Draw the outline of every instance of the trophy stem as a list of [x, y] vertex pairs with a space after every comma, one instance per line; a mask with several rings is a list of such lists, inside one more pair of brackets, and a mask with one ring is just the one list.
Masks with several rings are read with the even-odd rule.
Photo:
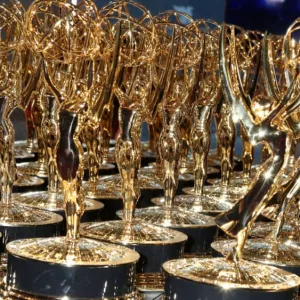
[[43, 114], [42, 105], [42, 101], [45, 91], [45, 87], [41, 87], [38, 91], [34, 92], [34, 98], [32, 106], [32, 114], [35, 128], [36, 132], [38, 147], [38, 164], [39, 164], [41, 169], [42, 169], [46, 166], [47, 158], [47, 153], [42, 133], [42, 122]]
[[116, 146], [116, 159], [122, 180], [123, 215], [123, 220], [126, 222], [132, 222], [134, 210], [135, 210], [136, 204], [140, 195], [140, 190], [138, 182], [138, 173], [140, 165], [140, 139], [141, 116], [137, 111], [124, 108], [120, 108], [119, 112], [120, 134]]
[[148, 124], [149, 140], [149, 144], [148, 146], [149, 150], [155, 153], [156, 152], [156, 148], [157, 142], [155, 132], [155, 125], [153, 124]]
[[[240, 93], [235, 95], [232, 83], [229, 79], [229, 72], [226, 64], [228, 61], [225, 54], [225, 26], [222, 27], [220, 42], [220, 72], [222, 83], [223, 93], [230, 109], [238, 113], [236, 116], [249, 137], [252, 137], [254, 144], [262, 143], [267, 145], [270, 151], [271, 157], [266, 162], [256, 177], [255, 181], [244, 197], [229, 210], [217, 216], [215, 220], [218, 226], [228, 234], [241, 240], [237, 243], [243, 245], [247, 236], [243, 237], [240, 233], [246, 230], [247, 233], [258, 216], [270, 200], [278, 191], [289, 157], [291, 145], [290, 134], [283, 131], [273, 123], [279, 115], [284, 106], [290, 100], [295, 89], [295, 80], [289, 87], [279, 104], [261, 123], [254, 122], [252, 111], [247, 108], [246, 103], [249, 99], [243, 96], [241, 84], [239, 85]], [[231, 72], [240, 83], [239, 70], [238, 65], [235, 65]], [[235, 52], [233, 49], [231, 55], [235, 57]]]
[[9, 117], [12, 111], [12, 107], [8, 105], [8, 100], [3, 95], [0, 99], [0, 163], [1, 185], [1, 197], [0, 199], [2, 203], [7, 205], [11, 205], [11, 197], [13, 185], [15, 179], [16, 173], [16, 166], [14, 152], [14, 129]]
[[253, 154], [254, 150], [249, 138], [242, 125], [241, 127], [241, 131], [243, 146], [243, 177], [247, 179], [248, 177], [249, 179], [251, 175], [251, 171], [253, 160]]
[[162, 163], [161, 158], [159, 154], [160, 153], [159, 151], [160, 143], [159, 143], [161, 132], [162, 132], [163, 124], [162, 108], [161, 104], [158, 104], [157, 108], [157, 112], [154, 118], [153, 124], [153, 128], [155, 144], [155, 149], [157, 154], [156, 157], [156, 175], [159, 179], [162, 178]]
[[48, 164], [48, 190], [51, 198], [51, 194], [56, 194], [58, 191], [58, 187], [59, 183], [57, 174], [57, 170], [55, 156], [55, 149], [57, 142], [58, 138], [57, 134], [58, 128], [57, 121], [58, 123], [57, 108], [56, 98], [52, 95], [48, 95], [46, 102], [48, 102], [46, 106], [47, 107], [44, 111], [42, 123], [42, 133], [46, 148], [47, 152]]
[[182, 140], [181, 154], [180, 161], [180, 168], [184, 170], [187, 168], [187, 164], [189, 147], [189, 140], [191, 125], [189, 120], [187, 119], [189, 118], [184, 118], [184, 119], [181, 124], [180, 128], [181, 132]]
[[78, 115], [68, 111], [61, 111], [59, 114], [59, 123], [60, 135], [58, 145], [56, 151], [56, 160], [58, 172], [62, 184], [64, 195], [64, 206], [66, 217], [66, 224], [67, 238], [72, 240], [79, 239], [79, 230], [80, 220], [84, 210], [84, 199], [81, 184], [83, 173], [83, 163], [82, 159], [83, 155], [83, 150], [78, 138]]
[[179, 172], [179, 166], [181, 143], [180, 123], [181, 113], [181, 108], [177, 108], [174, 112], [167, 109], [163, 109], [163, 130], [161, 134], [159, 146], [159, 150], [162, 163], [163, 171], [163, 178], [164, 190], [165, 204], [166, 212], [171, 210], [176, 192], [178, 184]]
[[112, 127], [113, 106], [113, 105], [114, 104], [110, 103], [104, 107], [103, 113], [101, 117], [101, 120], [102, 134], [100, 150], [101, 154], [101, 163], [108, 163], [109, 161], [109, 151], [111, 135]]
[[221, 181], [223, 185], [228, 186], [231, 173], [233, 169], [233, 154], [235, 139], [235, 127], [232, 119], [232, 115], [229, 108], [228, 104], [223, 103], [221, 111], [221, 118], [218, 127], [218, 145], [220, 145], [221, 153]]
[[32, 116], [32, 100], [28, 105], [24, 111], [25, 115], [26, 126], [27, 132], [27, 150], [31, 153], [34, 147], [34, 139], [35, 131], [34, 124]]
[[83, 136], [87, 149], [88, 164], [89, 174], [89, 189], [91, 193], [95, 192], [97, 189], [98, 181], [99, 159], [100, 161], [99, 154], [99, 150], [101, 143], [101, 126], [100, 124], [93, 121], [94, 120], [89, 119], [87, 123], [85, 125], [83, 129]]
[[[207, 176], [207, 161], [210, 147], [211, 139], [211, 135], [210, 126], [212, 119], [212, 114], [213, 106], [208, 106], [195, 105], [193, 112], [193, 121], [194, 119], [191, 135], [191, 143], [193, 151], [194, 161], [194, 173], [195, 177], [194, 190], [196, 196], [203, 196], [203, 189]], [[200, 205], [201, 203], [195, 203], [200, 202], [201, 197], [197, 197], [194, 204]]]
[[[283, 225], [285, 221], [285, 214], [293, 203], [293, 201], [297, 196], [299, 192], [300, 186], [300, 180], [299, 173], [300, 173], [299, 169], [293, 174], [292, 178], [284, 190], [281, 196], [282, 202], [280, 206], [279, 212], [275, 223], [273, 235], [275, 241], [278, 241], [277, 240], [279, 236], [282, 231]], [[299, 162], [298, 160], [298, 164], [299, 166]]]

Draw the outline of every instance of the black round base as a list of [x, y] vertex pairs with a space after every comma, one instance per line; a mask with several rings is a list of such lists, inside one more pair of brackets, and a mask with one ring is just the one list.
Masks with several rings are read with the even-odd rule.
[[164, 264], [163, 267], [165, 274], [165, 300], [172, 300], [182, 299], [195, 300], [203, 299], [208, 300], [271, 300], [294, 300], [298, 298], [298, 292], [300, 280], [297, 276], [279, 269], [272, 267], [263, 267], [259, 264], [251, 263], [243, 261], [240, 262], [240, 270], [242, 278], [238, 276], [237, 270], [235, 264], [222, 259], [203, 259], [192, 258], [170, 261]]
[[210, 300], [265, 300], [297, 300], [297, 288], [282, 291], [278, 292], [268, 291], [251, 290], [247, 289], [239, 289], [229, 290], [221, 286], [216, 286], [207, 284], [203, 284], [185, 279], [179, 278], [175, 276], [166, 275], [165, 280], [165, 296], [164, 300], [175, 300], [180, 299], [197, 300], [201, 299]]
[[[138, 258], [139, 257], [137, 253], [124, 247], [83, 239], [75, 247], [70, 253], [70, 259], [65, 255], [65, 251], [69, 251], [67, 243], [63, 238], [55, 238], [53, 239], [34, 239], [21, 241], [22, 245], [16, 241], [8, 245], [7, 249], [8, 253], [7, 274], [7, 285], [10, 289], [46, 298], [75, 299], [114, 299], [120, 297], [125, 297], [135, 292], [134, 282], [135, 280], [135, 265]], [[46, 243], [45, 247], [38, 250], [41, 254], [37, 253], [36, 247], [40, 241]], [[56, 255], [50, 252], [56, 250]], [[76, 251], [81, 251], [78, 256]]]

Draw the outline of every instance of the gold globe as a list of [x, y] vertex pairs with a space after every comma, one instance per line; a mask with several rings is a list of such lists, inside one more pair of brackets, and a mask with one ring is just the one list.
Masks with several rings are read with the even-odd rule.
[[182, 13], [173, 11], [169, 11], [158, 15], [154, 19], [159, 39], [157, 54], [155, 62], [158, 67], [165, 69], [171, 54], [173, 63], [172, 64], [171, 69], [178, 70], [194, 66], [198, 63], [201, 57], [201, 53], [203, 48], [203, 36], [199, 35], [199, 31], [197, 31], [196, 25], [193, 19], [189, 15]]
[[109, 4], [100, 11], [100, 17], [101, 15], [99, 26], [103, 32], [102, 41], [106, 47], [106, 54], [111, 55], [115, 50], [117, 43], [119, 43], [119, 65], [130, 67], [138, 66], [154, 58], [156, 47], [157, 37], [153, 19], [149, 11], [142, 5], [133, 1], [125, 0], [127, 1], [116, 1]]
[[2, 2], [0, 5], [0, 56], [1, 56], [19, 48], [24, 44], [24, 38], [23, 27], [25, 19], [25, 11], [22, 5], [19, 1], [15, 0], [9, 0], [4, 3]]
[[26, 26], [29, 42], [33, 50], [43, 54], [44, 58], [55, 62], [59, 62], [67, 64], [75, 62], [79, 58], [87, 57], [97, 50], [98, 44], [98, 40], [97, 36], [99, 31], [96, 24], [98, 16], [98, 11], [94, 3], [89, 0], [81, 1], [76, 5], [72, 4], [72, 1], [68, 1], [58, 0], [54, 1], [42, 0], [37, 0], [32, 3], [27, 13]]

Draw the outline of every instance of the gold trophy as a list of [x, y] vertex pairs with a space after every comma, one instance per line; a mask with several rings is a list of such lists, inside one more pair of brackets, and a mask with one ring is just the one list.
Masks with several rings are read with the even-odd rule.
[[[38, 147], [36, 137], [36, 133], [34, 121], [32, 111], [33, 113], [33, 106], [34, 104], [32, 94], [36, 87], [40, 72], [40, 61], [39, 57], [32, 52], [27, 45], [24, 52], [24, 70], [22, 76], [23, 85], [25, 86], [26, 94], [22, 99], [22, 108], [24, 112], [26, 125], [27, 136], [27, 140], [23, 140], [15, 142], [15, 149], [16, 157], [20, 162], [24, 161], [26, 157], [34, 157], [38, 152]], [[27, 88], [30, 87], [30, 89]]]
[[[211, 179], [207, 182], [214, 184], [204, 188], [206, 196], [215, 202], [217, 201], [222, 204], [224, 208], [231, 206], [245, 194], [251, 180], [250, 173], [252, 161], [252, 147], [248, 138], [244, 131], [243, 126], [240, 126], [243, 137], [244, 174], [237, 173], [233, 172], [234, 160], [234, 147], [236, 131], [235, 127], [235, 123], [239, 123], [232, 114], [232, 110], [226, 101], [221, 100], [219, 121], [217, 131], [218, 141], [218, 148], [220, 149], [221, 165], [221, 179]], [[244, 29], [235, 26], [236, 33], [238, 37], [237, 40], [241, 50], [241, 57], [247, 56], [251, 56], [252, 60], [249, 59], [246, 64], [242, 59], [237, 61], [241, 69], [243, 76], [243, 86], [245, 86], [247, 91], [254, 91], [253, 86], [255, 86], [260, 68], [259, 59], [255, 60], [255, 58], [260, 58], [260, 39], [254, 39], [251, 33], [251, 39], [244, 39]], [[253, 83], [249, 80], [253, 78], [250, 75], [254, 68], [255, 71]], [[193, 191], [185, 189], [184, 192], [190, 193]]]
[[[59, 115], [58, 117], [59, 111], [58, 104], [56, 99], [53, 95], [48, 93], [43, 96], [43, 100], [41, 105], [43, 110], [43, 115], [41, 124], [43, 140], [45, 144], [47, 153], [48, 191], [26, 192], [28, 193], [13, 194], [13, 200], [26, 206], [54, 212], [60, 215], [64, 218], [65, 217], [64, 208], [64, 198], [58, 176], [57, 172], [56, 155], [55, 149], [58, 141], [58, 135], [59, 127], [58, 123]], [[102, 203], [86, 199], [85, 204], [86, 208], [81, 221], [94, 221], [99, 219], [99, 213], [104, 207]]]
[[[248, 60], [248, 64], [243, 61], [239, 62], [243, 79], [243, 83], [245, 90], [251, 97], [255, 99], [251, 105], [256, 105], [259, 110], [263, 111], [263, 101], [265, 101], [264, 89], [258, 87], [259, 83], [259, 76], [262, 77], [261, 66], [261, 59], [260, 55], [261, 43], [263, 37], [262, 33], [255, 31], [247, 31], [248, 39], [240, 39], [240, 46], [242, 50], [241, 57], [245, 56], [251, 56], [256, 59]], [[248, 186], [255, 174], [255, 170], [252, 169], [253, 157], [253, 146], [243, 127], [240, 127], [240, 133], [242, 140], [242, 145], [243, 149], [242, 158], [243, 169], [242, 173], [236, 171], [231, 173], [229, 179], [227, 174], [222, 174], [222, 184], [228, 184], [228, 178], [230, 187], [235, 186]], [[209, 183], [214, 184], [218, 183], [218, 180], [208, 180]], [[220, 152], [224, 151], [219, 142]], [[220, 117], [222, 121], [222, 113]], [[229, 167], [232, 169], [233, 165]], [[230, 161], [234, 161], [231, 158]], [[261, 82], [262, 86], [263, 82]]]
[[[299, 232], [299, 224], [297, 219], [289, 231], [287, 236], [281, 236], [283, 226], [284, 222], [285, 212], [292, 204], [299, 192], [299, 162], [295, 164], [287, 179], [285, 179], [284, 175], [291, 156], [291, 147], [293, 146], [294, 140], [299, 138], [299, 121], [296, 116], [300, 106], [300, 94], [298, 88], [298, 56], [297, 47], [292, 37], [298, 29], [300, 20], [296, 20], [288, 30], [284, 38], [282, 46], [282, 58], [283, 62], [281, 78], [282, 82], [278, 82], [275, 74], [274, 59], [271, 40], [269, 36], [265, 36], [263, 46], [263, 62], [266, 91], [274, 101], [276, 106], [271, 113], [273, 125], [283, 137], [281, 146], [274, 150], [271, 148], [271, 157], [265, 162], [264, 171], [273, 176], [273, 182], [267, 184], [271, 185], [264, 196], [265, 201], [259, 209], [263, 209], [271, 198], [278, 193], [279, 198], [281, 203], [274, 228], [268, 237], [266, 230], [267, 239], [252, 239], [247, 241], [243, 253], [244, 258], [262, 263], [281, 267], [298, 275], [300, 274], [300, 260], [299, 251], [300, 247]], [[223, 248], [225, 253], [225, 245], [218, 245], [217, 249]], [[280, 139], [278, 136], [278, 144]]]
[[[175, 277], [183, 279], [190, 279], [198, 289], [190, 299], [199, 299], [205, 291], [206, 299], [215, 299], [230, 292], [230, 299], [241, 299], [255, 295], [256, 299], [265, 299], [266, 295], [270, 299], [297, 299], [300, 281], [299, 277], [271, 266], [264, 265], [242, 260], [243, 249], [246, 250], [251, 241], [245, 241], [253, 223], [276, 191], [289, 156], [290, 138], [291, 134], [282, 123], [293, 113], [298, 101], [297, 90], [298, 73], [292, 78], [285, 90], [280, 94], [278, 103], [267, 117], [260, 120], [250, 108], [251, 99], [249, 95], [244, 93], [238, 61], [239, 49], [236, 42], [237, 37], [233, 26], [223, 25], [221, 30], [220, 47], [220, 72], [225, 100], [231, 108], [234, 115], [245, 129], [253, 144], [264, 143], [269, 149], [271, 155], [258, 172], [253, 181], [248, 191], [241, 200], [236, 203], [232, 208], [216, 217], [216, 221], [219, 227], [229, 235], [236, 238], [236, 241], [225, 258], [207, 259], [201, 262], [194, 259], [167, 263], [163, 266], [167, 274], [167, 299], [175, 299], [171, 296], [178, 290], [171, 290]], [[271, 71], [268, 66], [270, 62], [269, 57], [268, 36], [265, 36], [263, 56], [266, 71]], [[259, 244], [254, 242], [252, 250], [253, 258], [260, 255]], [[267, 263], [263, 258], [261, 262]], [[272, 89], [275, 85], [268, 86]], [[247, 56], [242, 59], [248, 60]], [[264, 247], [262, 241], [260, 245]]]
[[119, 114], [120, 132], [116, 145], [116, 159], [121, 179], [121, 191], [123, 202], [123, 221], [110, 221], [99, 223], [82, 224], [80, 233], [85, 236], [99, 240], [125, 245], [135, 250], [141, 254], [141, 258], [137, 265], [137, 288], [144, 290], [162, 290], [163, 278], [161, 272], [162, 263], [174, 257], [181, 257], [187, 237], [182, 233], [139, 221], [134, 220], [133, 215], [140, 193], [138, 174], [141, 162], [141, 147], [140, 143], [141, 123], [145, 116], [152, 113], [152, 83], [153, 59], [156, 53], [157, 39], [156, 29], [151, 15], [142, 5], [131, 1], [123, 1], [119, 2], [113, 2], [101, 10], [104, 26], [110, 29], [111, 38], [106, 44], [113, 44], [114, 56], [118, 55], [119, 64], [117, 70], [118, 77], [122, 73], [122, 80], [115, 79], [114, 92], [120, 104]]
[[31, 98], [29, 101], [31, 105], [31, 113], [34, 125], [36, 131], [38, 150], [37, 157], [38, 155], [38, 160], [35, 162], [26, 162], [18, 164], [18, 169], [23, 173], [27, 175], [36, 176], [43, 178], [47, 178], [48, 175], [47, 170], [47, 155], [46, 148], [42, 134], [42, 121], [43, 111], [42, 106], [43, 106], [42, 102], [46, 92], [46, 87], [44, 83], [44, 80], [40, 77], [33, 92], [31, 94]]
[[[266, 238], [272, 242], [277, 244], [285, 242], [285, 239], [299, 241], [300, 237], [298, 228], [300, 219], [299, 208], [299, 197], [297, 200], [297, 196], [299, 193], [299, 173], [300, 161], [298, 157], [293, 169], [289, 175], [289, 179], [282, 184], [278, 192], [280, 203], [266, 208], [265, 214], [261, 213], [265, 216], [276, 223], [262, 222], [255, 223], [251, 232], [251, 236], [257, 238]], [[295, 259], [289, 259], [289, 261], [293, 261], [295, 264]], [[292, 254], [294, 257], [295, 253], [293, 250]], [[283, 260], [287, 260], [286, 256]]]
[[[38, 162], [20, 164], [24, 167], [21, 167], [25, 173], [34, 173], [37, 175], [42, 176], [46, 167], [48, 182], [48, 191], [32, 191], [24, 193], [19, 193], [13, 194], [13, 200], [29, 207], [42, 209], [48, 211], [54, 212], [65, 218], [64, 207], [64, 198], [57, 173], [56, 156], [55, 148], [58, 141], [58, 133], [59, 127], [58, 122], [59, 106], [56, 99], [48, 90], [46, 85], [46, 81], [43, 70], [39, 70], [33, 77], [38, 77], [39, 79], [37, 91], [32, 91], [33, 97], [38, 102], [39, 111], [35, 113], [37, 119], [42, 119], [34, 123], [40, 123], [37, 130], [39, 149], [39, 158]], [[88, 221], [97, 220], [101, 209], [103, 209], [103, 204], [92, 200], [85, 200], [86, 209], [82, 219]], [[57, 67], [54, 71], [59, 80], [68, 80], [65, 76], [69, 76], [69, 73], [63, 73], [63, 70]], [[41, 60], [35, 59], [38, 55], [33, 55], [27, 54], [27, 60], [31, 58], [37, 63], [42, 64]], [[25, 96], [22, 100], [22, 107], [26, 107], [30, 103], [32, 99], [26, 100]], [[35, 71], [30, 69], [28, 72]], [[56, 88], [52, 86], [54, 90]], [[28, 88], [23, 90], [28, 90]]]
[[[36, 57], [33, 54], [27, 47], [26, 43], [24, 43], [22, 50], [20, 53], [22, 62], [21, 76], [20, 81], [21, 79], [20, 89], [21, 87], [21, 98], [18, 106], [25, 111], [31, 105], [32, 95], [36, 93], [34, 90], [38, 82], [40, 71], [40, 60]], [[28, 190], [28, 189], [32, 190], [40, 188], [44, 185], [44, 180], [40, 178], [33, 176], [34, 174], [24, 172], [18, 167], [16, 173], [17, 177], [14, 183], [14, 192], [23, 192]], [[28, 156], [32, 161], [32, 156], [35, 157], [35, 155], [27, 151], [27, 143], [24, 143], [24, 141], [16, 141], [14, 149], [15, 153], [16, 162], [23, 162]], [[25, 11], [23, 7], [23, 14], [25, 14]]]
[[0, 95], [0, 176], [1, 174], [0, 193], [1, 206], [0, 213], [1, 247], [1, 272], [6, 269], [6, 256], [5, 247], [8, 242], [18, 239], [33, 237], [47, 237], [56, 236], [60, 234], [62, 218], [54, 214], [40, 211], [24, 207], [12, 201], [12, 194], [13, 184], [16, 178], [16, 168], [14, 152], [14, 129], [10, 120], [10, 116], [14, 109], [20, 104], [22, 91], [20, 74], [22, 73], [22, 53], [25, 35], [23, 30], [24, 14], [24, 10], [21, 4], [17, 1], [11, 1], [0, 4], [0, 21], [1, 25], [0, 36], [0, 60], [1, 72]]
[[[88, 117], [87, 123], [82, 134], [82, 140], [85, 142], [87, 150], [87, 162], [89, 170], [89, 179], [86, 185], [87, 197], [94, 199], [101, 200], [113, 199], [114, 191], [116, 182], [107, 180], [108, 182], [99, 181], [99, 169], [108, 171], [114, 169], [114, 165], [110, 164], [111, 158], [109, 151], [110, 129], [110, 125], [112, 121], [112, 114], [114, 95], [112, 91], [117, 74], [118, 59], [120, 50], [117, 42], [115, 48], [108, 43], [103, 47], [106, 47], [105, 51], [100, 50], [93, 60], [93, 72], [95, 76], [92, 88], [95, 91], [90, 99], [90, 103], [87, 115]], [[105, 43], [108, 38], [117, 39], [120, 37], [111, 37], [107, 25], [103, 23], [102, 19], [99, 19], [98, 25], [99, 29], [103, 29], [103, 32], [107, 31], [102, 39], [101, 43]], [[112, 192], [109, 188], [112, 183]]]
[[[181, 209], [195, 212], [216, 213], [226, 210], [231, 206], [227, 203], [209, 197], [209, 192], [204, 185], [206, 181], [209, 167], [208, 164], [208, 159], [210, 148], [211, 133], [210, 129], [213, 115], [217, 105], [220, 101], [221, 95], [221, 85], [220, 78], [217, 73], [219, 69], [217, 47], [219, 39], [220, 25], [213, 21], [200, 19], [195, 22], [200, 34], [205, 35], [204, 52], [203, 59], [200, 64], [199, 69], [199, 82], [196, 87], [194, 104], [193, 102], [192, 107], [193, 123], [190, 136], [193, 153], [194, 185], [194, 189], [183, 189], [190, 192], [194, 195], [177, 195], [174, 200], [174, 205]], [[158, 198], [152, 201], [157, 204], [162, 205], [163, 201]]]
[[[190, 16], [180, 13], [171, 11], [159, 15], [155, 17], [156, 26], [159, 38], [157, 58], [155, 62], [157, 67], [157, 75], [166, 76], [166, 83], [164, 89], [156, 91], [162, 94], [161, 99], [161, 104], [163, 123], [163, 128], [160, 137], [159, 144], [159, 148], [165, 200], [163, 207], [153, 207], [142, 209], [137, 209], [134, 214], [135, 219], [169, 228], [175, 229], [187, 234], [190, 238], [186, 246], [186, 252], [195, 253], [201, 253], [209, 251], [209, 245], [213, 240], [217, 229], [212, 218], [198, 213], [190, 213], [178, 210], [173, 204], [177, 188], [179, 175], [179, 165], [181, 145], [180, 124], [190, 104], [197, 78], [197, 68], [203, 49], [203, 38], [193, 31], [194, 22]], [[188, 22], [189, 26], [183, 24]]]
[[[13, 242], [8, 247], [8, 270], [6, 282], [7, 287], [6, 292], [7, 297], [18, 297], [22, 299], [55, 299], [59, 298], [112, 299], [137, 299], [134, 285], [135, 277], [135, 266], [140, 256], [134, 251], [123, 247], [79, 237], [79, 228], [80, 220], [85, 208], [83, 190], [81, 185], [83, 173], [83, 151], [79, 137], [85, 123], [84, 115], [90, 94], [91, 59], [99, 46], [100, 33], [95, 22], [99, 16], [94, 3], [90, 1], [80, 1], [77, 5], [64, 1], [37, 1], [32, 3], [27, 13], [26, 28], [31, 48], [43, 56], [44, 74], [48, 87], [55, 96], [59, 106], [59, 136], [56, 148], [56, 162], [59, 178], [62, 185], [66, 218], [66, 236], [57, 238], [31, 239]], [[30, 272], [24, 273], [24, 269], [30, 268]]]

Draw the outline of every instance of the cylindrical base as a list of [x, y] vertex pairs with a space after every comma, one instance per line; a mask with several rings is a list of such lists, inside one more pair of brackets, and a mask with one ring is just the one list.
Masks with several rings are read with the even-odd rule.
[[[300, 242], [297, 240], [279, 240], [278, 243], [264, 239], [248, 239], [243, 250], [243, 259], [266, 265], [277, 267], [300, 276]], [[236, 243], [234, 240], [225, 240], [212, 243], [213, 252], [214, 256], [221, 256], [219, 255], [227, 256], [232, 250]]]
[[19, 152], [19, 151], [33, 154], [37, 154], [38, 152], [38, 145], [36, 140], [34, 140], [33, 145], [31, 149], [28, 149], [28, 145], [27, 140], [18, 140], [14, 142], [14, 148], [15, 152]]
[[40, 210], [23, 207], [19, 205], [13, 204], [8, 207], [4, 205], [0, 205], [1, 214], [0, 217], [0, 231], [1, 235], [0, 252], [1, 253], [5, 252], [5, 248], [8, 243], [12, 241], [29, 238], [42, 237], [52, 237], [61, 236], [63, 229], [63, 218], [58, 215], [53, 213]]
[[[159, 207], [152, 207], [144, 209], [137, 209], [134, 215], [136, 220], [169, 228], [183, 233], [188, 236], [188, 240], [185, 246], [185, 253], [206, 253], [211, 251], [210, 245], [217, 237], [218, 229], [212, 217], [198, 213], [186, 212], [181, 211], [174, 208], [167, 212], [166, 210]], [[118, 212], [118, 216], [122, 216], [122, 212]]]
[[17, 179], [14, 183], [12, 192], [15, 193], [22, 193], [36, 191], [46, 190], [47, 186], [47, 179], [46, 181], [43, 179], [38, 177], [21, 174], [20, 172], [17, 172]]
[[[140, 255], [140, 259], [137, 265], [137, 273], [148, 274], [153, 278], [153, 273], [161, 273], [161, 267], [163, 263], [171, 259], [181, 258], [182, 257], [184, 245], [187, 240], [187, 236], [179, 232], [145, 223], [134, 221], [132, 223], [128, 223], [121, 221], [110, 221], [112, 222], [92, 223], [86, 223], [81, 225], [80, 234], [84, 236], [95, 239], [118, 244], [123, 245], [137, 251]], [[161, 277], [157, 277], [157, 281], [144, 282], [143, 288], [153, 289], [158, 287], [159, 285], [162, 290]]]
[[[295, 217], [292, 223], [291, 221], [290, 221], [283, 224], [282, 229], [280, 233], [279, 238], [280, 241], [285, 240], [300, 240], [300, 233], [298, 221]], [[274, 223], [272, 222], [255, 222], [253, 226], [250, 235], [254, 238], [264, 238], [270, 236], [272, 236], [274, 229]]]
[[[117, 211], [123, 208], [123, 202], [121, 194], [120, 189], [117, 185], [113, 188], [108, 185], [107, 186], [104, 182], [103, 184], [99, 184], [96, 191], [89, 191], [88, 183], [84, 183], [84, 187], [86, 191], [86, 197], [92, 199], [99, 201], [104, 204], [104, 208], [101, 213], [101, 220], [104, 221], [113, 220], [117, 220], [118, 218], [116, 214]], [[113, 176], [107, 176], [106, 179], [113, 178]]]
[[[7, 286], [6, 281], [6, 277], [4, 277], [1, 285], [0, 286], [0, 291], [1, 299], [4, 300], [57, 300], [59, 299], [56, 297], [50, 297], [33, 295], [26, 293], [17, 290]], [[137, 291], [130, 294], [121, 297], [117, 297], [109, 298], [109, 300], [145, 300], [142, 294], [141, 294]], [[76, 300], [79, 298], [73, 298], [67, 297], [68, 300]], [[108, 298], [102, 299], [104, 298], [99, 298], [96, 300], [101, 300], [101, 299], [105, 300]], [[64, 300], [64, 298], [59, 298], [60, 299]], [[88, 300], [86, 299], [81, 299], [84, 300]]]
[[[192, 212], [208, 214], [208, 215], [215, 216], [231, 208], [234, 204], [226, 202], [218, 201], [215, 199], [211, 199], [207, 196], [181, 195], [176, 195], [174, 201], [173, 206], [180, 210], [187, 212]], [[155, 205], [160, 206], [165, 206], [165, 198], [163, 197], [152, 198], [151, 200]], [[198, 205], [197, 202], [201, 202]]]
[[[242, 187], [228, 186], [228, 187], [220, 185], [221, 186], [204, 186], [203, 191], [204, 191], [204, 195], [210, 199], [215, 201], [219, 201], [223, 203], [226, 202], [233, 204], [240, 200], [244, 195], [247, 191], [247, 187]], [[195, 191], [194, 188], [185, 188], [181, 191], [186, 194], [191, 195], [195, 195]]]
[[119, 218], [116, 213], [117, 213], [117, 211], [123, 208], [123, 202], [122, 198], [112, 198], [114, 199], [108, 198], [100, 198], [102, 199], [98, 199], [104, 204], [104, 210], [102, 211], [101, 218], [102, 221], [106, 221], [119, 220]]
[[[113, 164], [108, 163], [104, 163], [99, 166], [98, 175], [101, 176], [106, 176], [114, 174], [117, 172], [117, 169], [115, 165]], [[88, 180], [89, 178], [89, 171], [87, 165], [84, 172], [84, 180]]]
[[141, 189], [141, 195], [137, 203], [137, 208], [146, 208], [150, 206], [153, 206], [153, 204], [151, 201], [152, 198], [163, 196], [163, 189], [158, 189], [145, 188]]
[[25, 150], [19, 148], [15, 150], [15, 155], [16, 163], [17, 163], [29, 162], [36, 161], [37, 157], [37, 155], [33, 153], [30, 153]]
[[[61, 192], [54, 194], [50, 196], [48, 191], [44, 191], [42, 192], [35, 192], [19, 194], [13, 194], [13, 200], [16, 202], [28, 207], [39, 209], [47, 211], [53, 212], [59, 215], [64, 219], [63, 234], [65, 234], [65, 221], [64, 200], [63, 193]], [[97, 221], [101, 220], [101, 215], [104, 205], [100, 202], [88, 199], [85, 199], [85, 210], [80, 222], [88, 222]]]
[[168, 300], [184, 299], [195, 300], [203, 299], [208, 300], [254, 300], [293, 300], [297, 299], [299, 285], [300, 281], [299, 277], [279, 269], [272, 267], [262, 267], [261, 265], [244, 261], [240, 261], [240, 275], [238, 272], [234, 263], [221, 259], [202, 259], [193, 258], [189, 259], [185, 259], [170, 261], [164, 264], [163, 268], [165, 272], [165, 299]]
[[[139, 175], [139, 184], [141, 191], [141, 196], [138, 201], [137, 204], [137, 208], [145, 208], [153, 205], [151, 201], [152, 198], [157, 197], [163, 196], [163, 187], [159, 179], [157, 178], [155, 173], [150, 172], [154, 170], [147, 168], [143, 168], [141, 173]], [[152, 170], [149, 172], [146, 170]]]
[[25, 175], [41, 177], [42, 178], [48, 178], [48, 171], [46, 165], [43, 165], [38, 161], [34, 162], [29, 162], [17, 164], [17, 166], [21, 173], [25, 174]]
[[141, 166], [144, 167], [149, 165], [150, 163], [154, 163], [156, 160], [156, 153], [151, 151], [152, 150], [147, 150], [142, 152]]
[[61, 238], [33, 239], [13, 242], [7, 245], [8, 257], [7, 286], [14, 291], [19, 291], [33, 295], [56, 298], [68, 297], [68, 299], [118, 299], [134, 293], [135, 271], [135, 266], [140, 256], [135, 252], [124, 247], [87, 239], [80, 239], [76, 241], [69, 241], [63, 237]]

